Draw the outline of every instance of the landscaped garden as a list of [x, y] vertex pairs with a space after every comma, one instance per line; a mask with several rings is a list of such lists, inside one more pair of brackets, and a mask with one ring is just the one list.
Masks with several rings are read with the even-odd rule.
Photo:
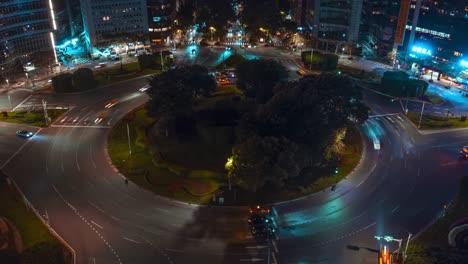
[[[421, 129], [438, 129], [459, 128], [468, 127], [468, 122], [466, 117], [448, 117], [423, 114], [421, 122]], [[407, 117], [417, 126], [419, 125], [420, 113], [414, 112], [408, 112]]]
[[360, 160], [362, 151], [362, 141], [356, 123], [349, 121], [349, 116], [361, 123], [367, 118], [367, 109], [360, 101], [359, 89], [354, 89], [348, 78], [334, 75], [309, 76], [298, 82], [288, 83], [286, 70], [278, 63], [273, 61], [252, 61], [240, 65], [237, 70], [238, 78], [237, 87], [217, 87], [205, 68], [197, 65], [169, 71], [152, 77], [148, 91], [150, 101], [129, 114], [114, 127], [108, 138], [108, 150], [113, 163], [130, 180], [158, 194], [193, 203], [208, 203], [214, 198], [224, 197], [224, 204], [244, 204], [273, 202], [300, 197], [330, 187], [351, 172]]
[[[46, 122], [42, 108], [38, 110], [37, 109], [33, 111], [28, 111], [24, 110], [7, 112], [7, 111], [0, 113], [0, 122], [5, 122], [25, 124], [33, 126], [46, 127]], [[48, 109], [47, 112], [50, 118], [52, 123], [59, 117], [68, 110], [66, 109]]]
[[9, 239], [1, 239], [0, 246], [5, 246], [5, 241], [7, 246], [0, 249], [0, 263], [22, 263], [26, 264], [33, 263], [44, 263], [59, 264], [72, 263], [72, 257], [70, 252], [56, 239], [51, 235], [47, 228], [25, 204], [21, 197], [12, 187], [8, 185], [3, 174], [0, 174], [0, 223], [2, 232], [7, 231], [10, 235]]

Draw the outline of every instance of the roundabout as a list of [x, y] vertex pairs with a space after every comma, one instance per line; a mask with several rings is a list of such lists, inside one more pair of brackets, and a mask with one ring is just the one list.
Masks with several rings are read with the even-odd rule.
[[[146, 84], [146, 79], [136, 79], [77, 95], [56, 95], [55, 100], [71, 100], [77, 105], [63, 116], [72, 122], [58, 120], [52, 126], [40, 130], [7, 162], [2, 165], [1, 170], [14, 180], [41, 215], [46, 215], [51, 226], [76, 252], [76, 263], [238, 263], [247, 262], [268, 263], [268, 245], [252, 237], [247, 226], [247, 207], [210, 207], [183, 203], [158, 196], [130, 182], [126, 184], [122, 176], [112, 167], [106, 154], [107, 138], [111, 127], [129, 112], [147, 101], [147, 96], [138, 90]], [[460, 146], [468, 144], [468, 137], [464, 130], [426, 135], [421, 135], [404, 116], [398, 113], [397, 106], [373, 94], [365, 93], [365, 100], [374, 112], [361, 130], [365, 137], [365, 158], [353, 173], [337, 184], [335, 191], [326, 190], [304, 198], [274, 205], [274, 220], [279, 228], [278, 237], [271, 248], [278, 263], [375, 263], [376, 255], [372, 250], [378, 248], [374, 235], [390, 235], [404, 239], [409, 233], [416, 234], [431, 222], [453, 198], [467, 163], [456, 161]], [[376, 151], [369, 135], [371, 130], [380, 135], [381, 150]], [[98, 117], [105, 110], [106, 116], [99, 125], [88, 121]], [[104, 106], [116, 97], [120, 102], [108, 110]], [[351, 246], [362, 250], [349, 250]]]

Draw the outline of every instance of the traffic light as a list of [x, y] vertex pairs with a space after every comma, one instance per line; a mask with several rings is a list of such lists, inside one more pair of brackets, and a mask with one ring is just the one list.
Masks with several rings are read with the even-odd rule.
[[337, 166], [335, 169], [335, 175], [339, 174], [339, 170]]
[[342, 73], [340, 69], [338, 72], [338, 75], [341, 75]]

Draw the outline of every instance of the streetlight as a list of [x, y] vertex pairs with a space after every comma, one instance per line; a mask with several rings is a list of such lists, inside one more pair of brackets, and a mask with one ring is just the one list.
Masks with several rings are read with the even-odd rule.
[[312, 62], [314, 50], [315, 49], [311, 48], [311, 56], [309, 68], [311, 71], [312, 67]]
[[10, 108], [12, 107], [10, 93], [10, 86], [9, 81], [7, 78], [6, 81], [8, 89], [8, 99], [10, 107]]
[[215, 28], [211, 26], [209, 29], [210, 29], [211, 33], [211, 41], [213, 41], [213, 33], [217, 30]]

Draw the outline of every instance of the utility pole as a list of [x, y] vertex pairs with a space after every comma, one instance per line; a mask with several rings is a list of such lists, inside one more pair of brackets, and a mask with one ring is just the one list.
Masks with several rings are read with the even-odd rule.
[[309, 68], [311, 71], [312, 67], [312, 63], [314, 50], [312, 46], [311, 51], [311, 58]]
[[424, 100], [423, 102], [422, 108], [421, 112], [418, 126], [418, 129], [421, 128], [421, 125], [423, 113], [425, 104]]
[[161, 71], [164, 71], [164, 65], [162, 51], [161, 49], [160, 53], [161, 67]]
[[409, 233], [405, 249], [403, 257], [403, 260], [402, 264], [404, 264], [405, 259], [406, 261], [407, 253], [406, 255], [408, 247], [412, 234], [410, 233]]
[[129, 125], [127, 122], [127, 129], [128, 141], [129, 151], [129, 155], [130, 157], [132, 152], [131, 149], [131, 145], [130, 134]]
[[406, 87], [405, 86], [406, 96], [405, 111], [406, 115], [408, 112], [408, 91]]
[[49, 124], [49, 120], [50, 120], [48, 116], [47, 109], [47, 103], [44, 99], [43, 97], [42, 101], [44, 113], [45, 123], [46, 121], [46, 126], [50, 125]]

